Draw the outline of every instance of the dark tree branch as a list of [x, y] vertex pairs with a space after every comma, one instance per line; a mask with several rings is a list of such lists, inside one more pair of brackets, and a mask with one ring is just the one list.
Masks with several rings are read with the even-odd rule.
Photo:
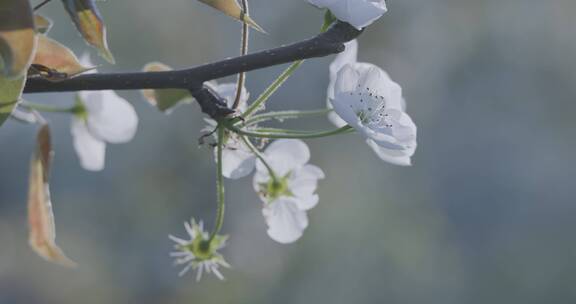
[[56, 82], [41, 78], [30, 78], [27, 82], [23, 93], [65, 92], [91, 90], [130, 90], [153, 89], [185, 89], [189, 90], [201, 106], [203, 112], [216, 119], [226, 116], [234, 112], [213, 92], [203, 86], [204, 82], [246, 72], [300, 60], [318, 57], [322, 57], [344, 51], [344, 43], [354, 39], [362, 33], [347, 23], [338, 22], [327, 31], [307, 40], [278, 48], [268, 50], [187, 69], [161, 72], [139, 72], [129, 73], [87, 74]]
[[356, 38], [361, 32], [346, 23], [338, 22], [327, 31], [313, 38], [286, 46], [221, 61], [187, 69], [162, 72], [144, 72], [97, 74], [87, 74], [56, 82], [40, 78], [28, 79], [24, 92], [29, 93], [58, 92], [93, 90], [123, 90], [162, 89], [171, 88], [196, 90], [202, 87], [203, 82], [241, 73], [309, 58], [322, 57], [344, 51], [344, 43]]

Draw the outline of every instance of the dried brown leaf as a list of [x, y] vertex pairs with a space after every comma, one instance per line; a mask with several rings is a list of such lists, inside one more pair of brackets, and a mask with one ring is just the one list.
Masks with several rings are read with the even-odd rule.
[[244, 22], [259, 31], [265, 33], [265, 31], [252, 19], [247, 15], [243, 14], [242, 9], [238, 2], [235, 0], [197, 0], [214, 8], [235, 19], [239, 21]]
[[32, 59], [35, 48], [36, 42], [33, 16], [29, 1], [15, 0], [0, 0], [0, 73], [12, 79], [21, 77], [27, 70]]
[[34, 21], [36, 32], [44, 34], [48, 32], [51, 28], [53, 24], [51, 20], [41, 15], [37, 14], [35, 15], [34, 16]]
[[[167, 111], [181, 102], [193, 99], [189, 91], [181, 89], [163, 89], [153, 90], [142, 90], [142, 93], [145, 99], [151, 104], [157, 107], [161, 111], [163, 112]], [[157, 62], [153, 62], [146, 65], [143, 70], [145, 72], [156, 72], [167, 71], [172, 70], [172, 68], [162, 63]]]
[[102, 19], [101, 15], [96, 5], [94, 0], [62, 0], [65, 7], [77, 28], [87, 43], [97, 48], [101, 56], [111, 63], [114, 63], [114, 58], [108, 47], [107, 38], [107, 31]]
[[29, 186], [28, 205], [29, 244], [36, 253], [48, 261], [69, 267], [77, 265], [64, 254], [62, 250], [56, 245], [55, 240], [56, 234], [55, 229], [54, 218], [50, 196], [49, 185], [49, 178], [52, 154], [50, 130], [48, 125], [43, 125], [38, 132], [35, 152], [31, 162]]
[[91, 69], [90, 67], [84, 67], [79, 61], [79, 60], [71, 50], [57, 41], [43, 35], [39, 35], [37, 49], [33, 63], [34, 64], [43, 66], [55, 71], [69, 75], [75, 75]]

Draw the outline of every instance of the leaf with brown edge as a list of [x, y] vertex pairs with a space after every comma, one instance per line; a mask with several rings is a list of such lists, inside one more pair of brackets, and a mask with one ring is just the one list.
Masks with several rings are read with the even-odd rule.
[[95, 0], [62, 0], [65, 7], [68, 13], [72, 19], [78, 30], [82, 35], [85, 41], [99, 50], [100, 55], [109, 62], [113, 64], [115, 61], [113, 56], [108, 47], [107, 38], [107, 32], [100, 13], [94, 1]]
[[9, 116], [16, 105], [19, 101], [25, 84], [26, 79], [25, 75], [20, 77], [16, 79], [9, 79], [4, 76], [0, 75], [0, 126], [4, 123]]
[[37, 14], [35, 15], [34, 16], [34, 21], [36, 32], [39, 33], [44, 34], [48, 32], [51, 28], [53, 24], [51, 20], [41, 15]]
[[[180, 103], [193, 99], [189, 91], [181, 89], [159, 89], [155, 90], [149, 89], [147, 90], [142, 90], [142, 93], [145, 99], [151, 104], [157, 107], [160, 111], [165, 112]], [[147, 64], [143, 69], [144, 72], [156, 72], [167, 71], [172, 70], [172, 68], [162, 63], [157, 62], [153, 62]]]
[[265, 31], [252, 19], [247, 15], [243, 14], [242, 8], [236, 0], [197, 0], [214, 8], [235, 19], [239, 21], [244, 22], [260, 32], [265, 33]]
[[51, 139], [49, 126], [45, 124], [40, 129], [37, 135], [36, 150], [31, 161], [29, 185], [28, 206], [29, 243], [33, 250], [40, 256], [48, 261], [69, 267], [74, 267], [76, 264], [64, 254], [62, 250], [56, 245], [55, 240], [56, 234], [49, 188], [49, 178], [52, 154]]
[[29, 1], [23, 0], [0, 0], [0, 73], [8, 77], [13, 79], [21, 77], [27, 70], [32, 59], [36, 44], [36, 40], [34, 26], [34, 21]]
[[70, 49], [58, 42], [44, 35], [39, 35], [38, 40], [38, 44], [33, 64], [42, 66], [59, 73], [63, 73], [69, 76], [72, 76], [86, 71], [91, 69], [91, 67], [86, 67], [82, 65], [77, 57]]

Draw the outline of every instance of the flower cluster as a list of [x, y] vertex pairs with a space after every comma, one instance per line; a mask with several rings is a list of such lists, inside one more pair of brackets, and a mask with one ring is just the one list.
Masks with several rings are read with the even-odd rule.
[[[310, 152], [308, 147], [303, 141], [294, 139], [283, 139], [272, 142], [265, 150], [260, 160], [256, 161], [256, 155], [252, 145], [248, 140], [233, 132], [226, 132], [222, 160], [224, 178], [237, 179], [248, 175], [256, 169], [253, 181], [254, 188], [263, 203], [262, 211], [268, 228], [268, 235], [274, 240], [281, 243], [292, 243], [301, 237], [304, 229], [309, 225], [306, 211], [314, 207], [318, 202], [318, 196], [315, 192], [317, 185], [317, 180], [324, 178], [324, 173], [319, 167], [307, 164], [310, 158]], [[209, 86], [231, 106], [234, 98], [233, 94], [236, 90], [236, 84], [217, 84], [213, 83]], [[240, 113], [245, 110], [249, 93], [244, 90], [238, 109]], [[210, 127], [214, 127], [216, 123], [208, 119]]]
[[[277, 242], [285, 244], [294, 242], [301, 238], [309, 223], [307, 212], [319, 204], [319, 197], [316, 193], [319, 180], [326, 178], [323, 170], [309, 163], [310, 151], [306, 143], [299, 138], [298, 133], [283, 133], [282, 129], [269, 129], [270, 134], [257, 127], [258, 118], [246, 121], [240, 129], [234, 127], [235, 122], [229, 123], [220, 133], [213, 132], [219, 144], [215, 158], [220, 165], [223, 178], [236, 179], [247, 176], [254, 171], [253, 188], [262, 202], [262, 212], [269, 237]], [[383, 160], [393, 164], [405, 166], [409, 165], [416, 148], [416, 126], [405, 111], [406, 107], [401, 88], [387, 73], [377, 66], [369, 63], [358, 62], [358, 42], [354, 40], [346, 44], [346, 50], [337, 56], [329, 68], [330, 81], [327, 92], [328, 117], [339, 129], [329, 134], [338, 134], [354, 129], [361, 135], [372, 150]], [[333, 16], [360, 29], [370, 24], [386, 12], [386, 3], [382, 0], [308, 0], [320, 8], [328, 8]], [[186, 243], [174, 238], [181, 250], [173, 255], [185, 257], [177, 260], [177, 264], [188, 264], [183, 273], [191, 267], [198, 268], [201, 276], [202, 266], [220, 277], [217, 266], [222, 264], [223, 259], [213, 251], [209, 259], [203, 260], [192, 245], [201, 233], [187, 225], [192, 240]], [[237, 85], [210, 83], [206, 85], [231, 107], [236, 99]], [[243, 88], [235, 114], [242, 117], [245, 112], [251, 114], [247, 104], [250, 94]], [[295, 110], [293, 114], [279, 112], [275, 115], [262, 115], [259, 119], [264, 120], [268, 117], [277, 118], [296, 118], [301, 112]], [[209, 126], [206, 130], [217, 130], [222, 127], [222, 122], [208, 120]], [[280, 138], [270, 143], [262, 138]], [[258, 147], [265, 147], [261, 153]], [[255, 110], [260, 105], [252, 105]]]

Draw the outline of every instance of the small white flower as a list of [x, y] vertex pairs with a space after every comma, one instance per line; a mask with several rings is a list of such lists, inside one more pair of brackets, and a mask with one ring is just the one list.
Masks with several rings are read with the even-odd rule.
[[216, 252], [226, 246], [227, 236], [216, 235], [211, 241], [208, 234], [204, 231], [202, 220], [198, 223], [193, 219], [189, 222], [185, 222], [185, 229], [191, 239], [185, 240], [169, 235], [169, 238], [176, 243], [174, 247], [177, 251], [170, 253], [170, 256], [176, 258], [175, 265], [187, 265], [180, 271], [179, 276], [183, 276], [191, 269], [196, 270], [196, 281], [200, 280], [204, 271], [208, 273], [212, 273], [221, 280], [225, 279], [219, 270], [220, 265], [229, 269], [230, 266], [224, 259], [222, 255]]
[[[73, 138], [73, 144], [81, 164], [84, 169], [92, 171], [98, 171], [104, 169], [106, 143], [124, 143], [129, 141], [134, 137], [138, 124], [138, 117], [132, 105], [113, 91], [108, 90], [104, 91], [83, 91], [78, 93], [78, 100], [76, 108], [76, 112], [72, 120], [71, 127], [71, 131]], [[93, 66], [87, 57], [85, 56], [80, 60], [84, 66]]]
[[268, 227], [268, 235], [274, 240], [281, 243], [291, 243], [300, 238], [308, 225], [308, 220], [306, 212], [316, 206], [319, 199], [316, 191], [318, 180], [324, 178], [324, 173], [319, 167], [308, 164], [310, 157], [310, 152], [307, 146], [303, 141], [294, 139], [281, 139], [270, 144], [264, 152], [264, 157], [277, 179], [273, 179], [263, 162], [257, 161], [253, 185], [256, 191], [264, 203], [263, 214]]
[[[224, 177], [231, 179], [238, 179], [248, 175], [254, 170], [256, 160], [255, 156], [236, 133], [226, 132], [226, 135], [222, 158], [223, 172]], [[233, 83], [218, 84], [214, 82], [211, 82], [206, 85], [220, 96], [220, 97], [225, 99], [229, 107], [233, 106], [234, 100], [236, 93], [237, 84]], [[249, 97], [249, 92], [244, 88], [241, 95], [238, 111], [241, 113], [246, 110]], [[212, 129], [216, 126], [216, 122], [211, 119], [206, 119], [210, 127], [204, 130]]]
[[411, 164], [410, 158], [414, 154], [417, 144], [416, 139], [417, 129], [411, 118], [405, 112], [405, 104], [400, 86], [389, 78], [387, 73], [375, 65], [356, 63], [344, 65], [338, 73], [334, 88], [334, 97], [331, 101], [335, 111], [343, 120], [360, 132], [365, 137], [368, 144], [382, 160], [398, 165], [403, 165], [407, 166]]
[[328, 8], [336, 18], [349, 23], [358, 29], [361, 29], [369, 25], [386, 13], [387, 9], [385, 0], [308, 0], [308, 2], [320, 8]]

